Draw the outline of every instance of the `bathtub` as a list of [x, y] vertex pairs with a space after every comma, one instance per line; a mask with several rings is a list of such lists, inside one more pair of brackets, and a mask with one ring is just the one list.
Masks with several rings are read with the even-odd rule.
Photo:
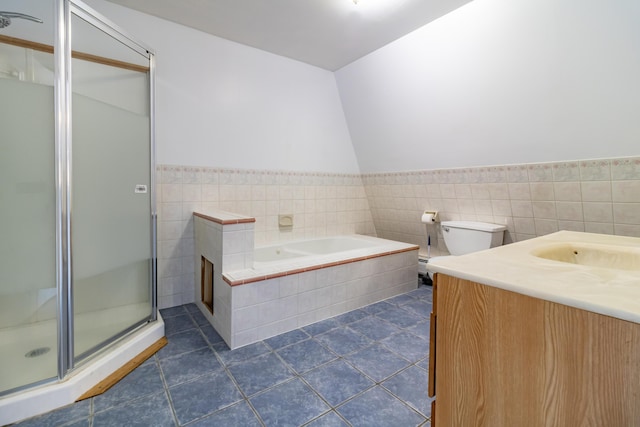
[[351, 256], [361, 256], [372, 255], [385, 252], [384, 247], [395, 243], [387, 240], [358, 235], [348, 235], [293, 242], [257, 248], [254, 251], [254, 269], [258, 270], [276, 266], [299, 265], [303, 263], [314, 264], [314, 261], [326, 261], [332, 258], [338, 260], [347, 259]]
[[417, 288], [418, 284], [418, 246], [362, 235], [350, 235], [293, 242], [256, 248], [253, 253], [253, 268], [223, 272], [223, 278], [231, 289], [231, 349], [255, 342], [389, 298]]
[[[206, 268], [195, 268], [195, 301], [202, 312], [231, 349], [240, 347], [410, 291], [418, 287], [418, 246], [364, 235], [349, 235], [288, 242], [270, 246], [254, 248], [254, 218], [221, 211], [209, 211], [205, 213], [194, 213], [195, 259], [196, 265], [211, 265], [211, 275], [205, 274]], [[212, 289], [213, 308], [208, 308], [202, 301], [203, 289]]]

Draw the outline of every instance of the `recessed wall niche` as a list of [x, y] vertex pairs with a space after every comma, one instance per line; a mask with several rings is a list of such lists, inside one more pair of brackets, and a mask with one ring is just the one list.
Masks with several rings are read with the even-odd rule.
[[213, 276], [214, 270], [214, 264], [203, 256], [201, 256], [201, 301], [213, 315], [214, 311], [213, 300], [214, 290], [214, 283]]

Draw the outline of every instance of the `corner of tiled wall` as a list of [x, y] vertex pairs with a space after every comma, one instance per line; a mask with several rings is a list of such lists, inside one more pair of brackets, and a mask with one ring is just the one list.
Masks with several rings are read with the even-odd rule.
[[192, 215], [193, 211], [201, 209], [202, 198], [201, 191], [202, 171], [198, 168], [185, 167], [168, 165], [161, 165], [157, 167], [156, 186], [158, 221], [158, 306], [162, 308], [193, 302], [193, 289], [195, 266], [194, 257], [195, 245], [193, 229], [194, 225]]

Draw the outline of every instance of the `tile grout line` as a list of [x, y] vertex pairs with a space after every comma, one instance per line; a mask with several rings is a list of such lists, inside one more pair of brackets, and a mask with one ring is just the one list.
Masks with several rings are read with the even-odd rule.
[[[180, 426], [180, 423], [178, 419], [177, 414], [174, 407], [173, 400], [169, 391], [169, 387], [164, 374], [159, 357], [154, 362], [156, 363], [161, 379], [163, 385], [163, 389], [166, 398], [169, 404], [170, 409], [172, 414], [173, 420], [176, 426]], [[156, 356], [154, 354], [154, 359]]]
[[[208, 344], [208, 348], [213, 352], [214, 356], [221, 366], [227, 377], [231, 380], [235, 387], [241, 395], [242, 399], [229, 405], [225, 406], [194, 420], [191, 420], [187, 425], [206, 418], [226, 409], [239, 404], [244, 401], [249, 407], [263, 427], [266, 426], [254, 407], [249, 400], [247, 396], [237, 382], [236, 378], [232, 374], [229, 369], [229, 367], [223, 360], [206, 336], [202, 330], [201, 326], [197, 322], [190, 311], [186, 310], [196, 325], [198, 330]], [[197, 377], [199, 378], [207, 374]], [[247, 360], [254, 359], [251, 358]]]
[[[258, 421], [264, 426], [264, 422], [256, 409], [252, 404], [249, 397], [241, 388], [229, 368], [237, 364], [246, 362], [267, 354], [274, 354], [293, 376], [288, 379], [251, 395], [253, 397], [267, 392], [286, 383], [293, 381], [297, 378], [313, 392], [329, 409], [303, 424], [307, 425], [334, 411], [342, 421], [348, 423], [336, 409], [378, 386], [412, 411], [425, 418], [423, 425], [430, 421], [430, 417], [420, 412], [385, 387], [382, 383], [413, 366], [424, 369], [416, 365], [425, 358], [414, 362], [405, 358], [383, 344], [380, 340], [388, 338], [386, 337], [377, 340], [368, 337], [359, 331], [352, 329], [350, 325], [360, 320], [372, 317], [398, 328], [398, 330], [388, 336], [403, 332], [421, 339], [423, 338], [414, 334], [405, 327], [400, 327], [376, 315], [386, 310], [374, 314], [363, 310], [367, 315], [351, 322], [339, 322], [338, 326], [325, 331], [321, 334], [312, 335], [302, 328], [297, 328], [308, 336], [299, 341], [277, 348], [265, 341], [260, 341], [268, 351], [261, 354], [236, 361], [230, 360], [227, 364], [201, 328], [207, 324], [200, 325], [191, 311], [184, 306], [184, 312], [188, 313], [192, 328], [175, 333], [184, 332], [195, 328], [207, 344], [206, 348], [212, 351], [224, 371], [241, 395], [242, 399], [208, 414], [190, 421], [184, 425], [189, 425], [245, 401]], [[364, 390], [334, 406], [329, 403], [303, 376], [307, 373], [340, 360], [343, 361], [366, 378], [372, 381], [372, 385]], [[380, 345], [387, 349], [393, 354], [400, 357], [410, 364], [378, 381], [374, 380], [351, 363], [346, 357], [376, 344]], [[300, 373], [291, 365], [283, 359], [279, 352], [281, 350], [308, 340], [312, 340], [336, 357], [319, 365]], [[357, 334], [372, 341], [360, 349], [357, 349], [343, 356], [338, 354], [317, 338], [338, 328], [347, 328]], [[154, 355], [154, 364], [160, 372], [164, 392], [170, 406], [175, 424], [180, 426], [160, 358]], [[402, 304], [387, 302], [392, 305], [389, 310], [399, 309], [408, 314], [417, 314], [405, 309], [402, 306], [416, 301], [424, 301], [431, 304], [431, 300], [412, 295], [407, 303]], [[92, 426], [95, 408], [92, 400], [90, 410], [90, 423]], [[196, 349], [167, 357], [168, 359], [199, 350]], [[204, 373], [181, 384], [192, 382], [208, 374]], [[166, 318], [176, 317], [184, 314], [177, 314]], [[421, 322], [428, 319], [422, 318]]]

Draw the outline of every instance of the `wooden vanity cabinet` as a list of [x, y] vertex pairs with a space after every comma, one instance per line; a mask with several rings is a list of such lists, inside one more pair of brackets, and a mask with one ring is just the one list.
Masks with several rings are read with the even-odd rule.
[[429, 395], [436, 395], [437, 415], [432, 414], [432, 426], [442, 427], [489, 426], [493, 427], [534, 426], [640, 426], [640, 324], [626, 321], [437, 273], [434, 282], [429, 375]]

